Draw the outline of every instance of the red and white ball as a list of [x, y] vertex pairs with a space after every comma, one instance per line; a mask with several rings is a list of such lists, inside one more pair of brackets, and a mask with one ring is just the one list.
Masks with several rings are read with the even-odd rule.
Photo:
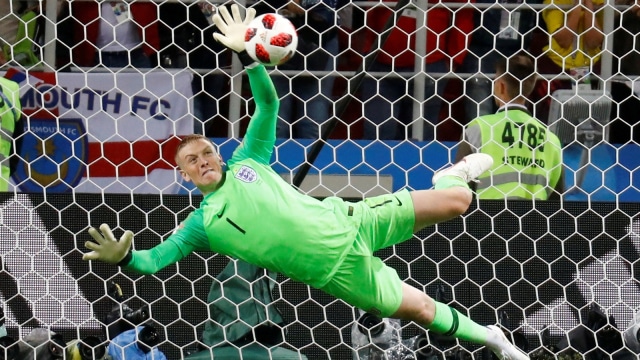
[[268, 66], [274, 66], [283, 64], [295, 55], [298, 41], [297, 33], [293, 24], [284, 16], [274, 13], [269, 13], [258, 16], [248, 24], [247, 31], [245, 35], [245, 47], [248, 54], [256, 61]]

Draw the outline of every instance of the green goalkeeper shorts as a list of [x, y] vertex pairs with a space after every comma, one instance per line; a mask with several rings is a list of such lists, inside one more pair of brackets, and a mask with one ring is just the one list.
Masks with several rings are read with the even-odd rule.
[[379, 196], [364, 200], [356, 204], [359, 208], [362, 218], [355, 243], [333, 277], [321, 290], [333, 295], [356, 307], [379, 316], [388, 317], [398, 310], [402, 301], [402, 283], [396, 271], [383, 263], [381, 259], [372, 255], [374, 251], [387, 247], [412, 238], [415, 221], [415, 215], [413, 203], [409, 192], [404, 190], [397, 193]]

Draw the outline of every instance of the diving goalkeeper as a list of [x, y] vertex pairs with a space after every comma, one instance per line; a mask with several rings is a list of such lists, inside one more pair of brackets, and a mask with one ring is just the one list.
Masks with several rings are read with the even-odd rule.
[[473, 153], [454, 165], [435, 174], [433, 178], [435, 190], [401, 191], [352, 203], [336, 197], [329, 197], [321, 201], [300, 193], [270, 168], [270, 161], [274, 147], [279, 100], [272, 82], [265, 68], [249, 58], [244, 50], [244, 36], [247, 25], [255, 15], [254, 9], [247, 9], [243, 22], [238, 5], [231, 5], [232, 14], [224, 6], [219, 9], [213, 20], [220, 32], [214, 35], [215, 39], [237, 53], [245, 68], [256, 106], [244, 138], [225, 166], [213, 143], [201, 135], [184, 136], [176, 151], [175, 159], [183, 179], [194, 183], [204, 196], [201, 205], [184, 220], [184, 227], [150, 250], [130, 250], [134, 233], [126, 230], [118, 242], [107, 224], [102, 224], [99, 229], [92, 228], [88, 231], [95, 241], [89, 241], [84, 244], [90, 251], [83, 256], [83, 260], [99, 260], [144, 274], [152, 274], [182, 259], [194, 251], [214, 251], [277, 272], [326, 292], [354, 306], [379, 316], [400, 318], [418, 323], [433, 331], [489, 347], [500, 359], [523, 360], [530, 358], [509, 342], [498, 326], [481, 326], [447, 305], [437, 302], [421, 291], [402, 282], [396, 272], [372, 255], [375, 251], [410, 239], [416, 231], [463, 214], [471, 203], [472, 193], [467, 184], [492, 166], [491, 156]]

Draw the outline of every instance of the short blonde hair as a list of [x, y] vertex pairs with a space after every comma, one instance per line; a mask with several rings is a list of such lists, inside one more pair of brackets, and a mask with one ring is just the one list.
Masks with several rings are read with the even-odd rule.
[[174, 160], [179, 167], [178, 156], [179, 152], [186, 146], [199, 141], [204, 140], [211, 144], [217, 152], [217, 146], [207, 137], [203, 135], [197, 134], [185, 135], [187, 136], [182, 137], [181, 141], [176, 148], [174, 156]]

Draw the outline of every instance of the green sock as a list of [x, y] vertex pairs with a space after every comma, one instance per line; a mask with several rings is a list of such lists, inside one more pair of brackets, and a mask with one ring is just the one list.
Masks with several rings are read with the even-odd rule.
[[485, 345], [487, 338], [487, 328], [474, 322], [466, 316], [461, 314], [456, 310], [443, 303], [435, 302], [436, 311], [434, 319], [432, 323], [428, 328], [440, 334], [455, 337], [459, 339], [481, 345]]
[[448, 176], [443, 176], [439, 179], [437, 181], [435, 184], [434, 188], [437, 189], [445, 189], [453, 187], [464, 187], [468, 189], [469, 189], [469, 187], [467, 183], [461, 178], [457, 176], [454, 176], [450, 175]]

